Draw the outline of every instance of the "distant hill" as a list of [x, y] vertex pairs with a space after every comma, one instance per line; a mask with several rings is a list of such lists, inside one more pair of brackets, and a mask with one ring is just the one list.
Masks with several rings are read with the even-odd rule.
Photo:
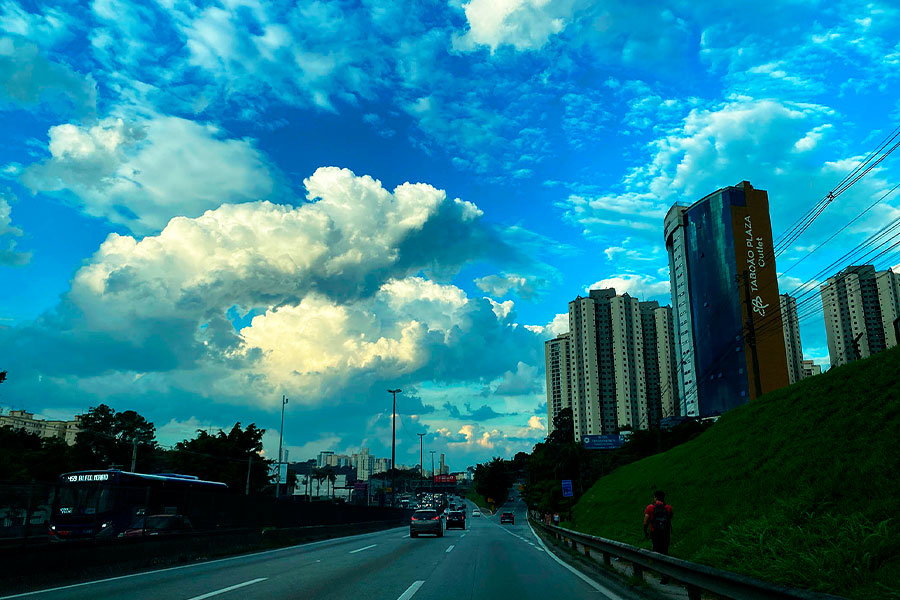
[[894, 348], [766, 395], [721, 417], [717, 423], [695, 440], [621, 468], [598, 481], [581, 499], [573, 511], [574, 529], [648, 548], [642, 536], [642, 513], [654, 489], [663, 489], [675, 511], [671, 552], [674, 556], [784, 584], [862, 599], [900, 599], [900, 403], [900, 348]]

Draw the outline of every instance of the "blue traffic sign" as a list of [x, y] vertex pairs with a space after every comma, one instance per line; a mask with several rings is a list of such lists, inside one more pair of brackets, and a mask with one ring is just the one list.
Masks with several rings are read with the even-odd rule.
[[562, 493], [563, 497], [573, 497], [573, 488], [571, 480], [562, 480]]
[[625, 442], [625, 437], [619, 434], [614, 434], [610, 435], [584, 435], [582, 439], [584, 449], [590, 449], [611, 450], [621, 447]]

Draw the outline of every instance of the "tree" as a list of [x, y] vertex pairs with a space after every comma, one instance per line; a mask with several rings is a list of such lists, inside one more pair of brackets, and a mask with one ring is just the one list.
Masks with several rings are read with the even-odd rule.
[[248, 469], [250, 469], [250, 493], [260, 493], [271, 489], [268, 467], [274, 461], [261, 458], [259, 453], [263, 450], [262, 437], [265, 431], [252, 424], [243, 429], [238, 421], [228, 433], [221, 430], [212, 435], [204, 430], [197, 430], [197, 436], [190, 440], [184, 440], [176, 445], [171, 457], [173, 468], [181, 474], [194, 475], [205, 480], [225, 482], [232, 491], [243, 493], [246, 485]]
[[[87, 450], [93, 464], [83, 468], [106, 468], [112, 464], [130, 467], [135, 443], [139, 446], [141, 453], [148, 449], [152, 450], [156, 448], [154, 424], [133, 410], [129, 410], [119, 413], [104, 403], [92, 408], [79, 421], [79, 432], [76, 436], [76, 445], [83, 449]], [[143, 471], [149, 471], [149, 468], [142, 468]]]

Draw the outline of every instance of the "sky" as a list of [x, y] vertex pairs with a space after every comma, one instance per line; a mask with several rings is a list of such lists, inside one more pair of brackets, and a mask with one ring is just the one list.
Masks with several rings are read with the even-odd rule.
[[[275, 457], [284, 395], [284, 442], [292, 460], [310, 458], [323, 450], [391, 455], [391, 396], [385, 390], [398, 387], [397, 464], [418, 464], [420, 432], [426, 449], [445, 454], [452, 470], [529, 449], [546, 435], [543, 341], [567, 330], [567, 302], [595, 286], [669, 304], [669, 279], [662, 220], [668, 208], [745, 180], [768, 192], [776, 238], [819, 201], [896, 127], [900, 110], [900, 7], [895, 2], [828, 0], [733, 1], [432, 0], [151, 2], [0, 2], [0, 369], [10, 373], [0, 390], [0, 406], [63, 419], [101, 403], [136, 410], [153, 422], [164, 445], [239, 422], [266, 428], [266, 452]], [[822, 281], [822, 270], [900, 212], [897, 160], [890, 156], [841, 196], [776, 260], [782, 293]], [[821, 311], [800, 322], [805, 356], [828, 366]], [[881, 197], [882, 201], [826, 244], [828, 237]], [[900, 262], [886, 254], [877, 268]]]

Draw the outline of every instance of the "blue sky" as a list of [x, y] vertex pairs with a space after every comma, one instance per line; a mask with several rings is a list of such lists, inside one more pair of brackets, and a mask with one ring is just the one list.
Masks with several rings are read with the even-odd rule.
[[[254, 422], [268, 429], [267, 447], [276, 442], [281, 394], [291, 399], [285, 418], [285, 441], [295, 459], [367, 447], [380, 456], [390, 450], [390, 388], [401, 387], [398, 463], [417, 463], [418, 432], [456, 468], [530, 448], [546, 432], [542, 341], [563, 330], [568, 301], [597, 283], [668, 304], [668, 272], [661, 222], [667, 208], [744, 180], [768, 191], [776, 237], [828, 192], [897, 125], [900, 54], [897, 6], [869, 1], [683, 2], [536, 0], [289, 2], [20, 2], [1, 0], [0, 16], [0, 367], [11, 373], [0, 391], [0, 405], [62, 418], [101, 402], [137, 410], [155, 422], [163, 443], [173, 443], [202, 428]], [[900, 181], [892, 156], [834, 202], [777, 262], [783, 292], [793, 290], [900, 212], [893, 194], [827, 245], [823, 240]], [[801, 322], [805, 355], [828, 364], [821, 314]], [[886, 254], [879, 269], [900, 262]]]

